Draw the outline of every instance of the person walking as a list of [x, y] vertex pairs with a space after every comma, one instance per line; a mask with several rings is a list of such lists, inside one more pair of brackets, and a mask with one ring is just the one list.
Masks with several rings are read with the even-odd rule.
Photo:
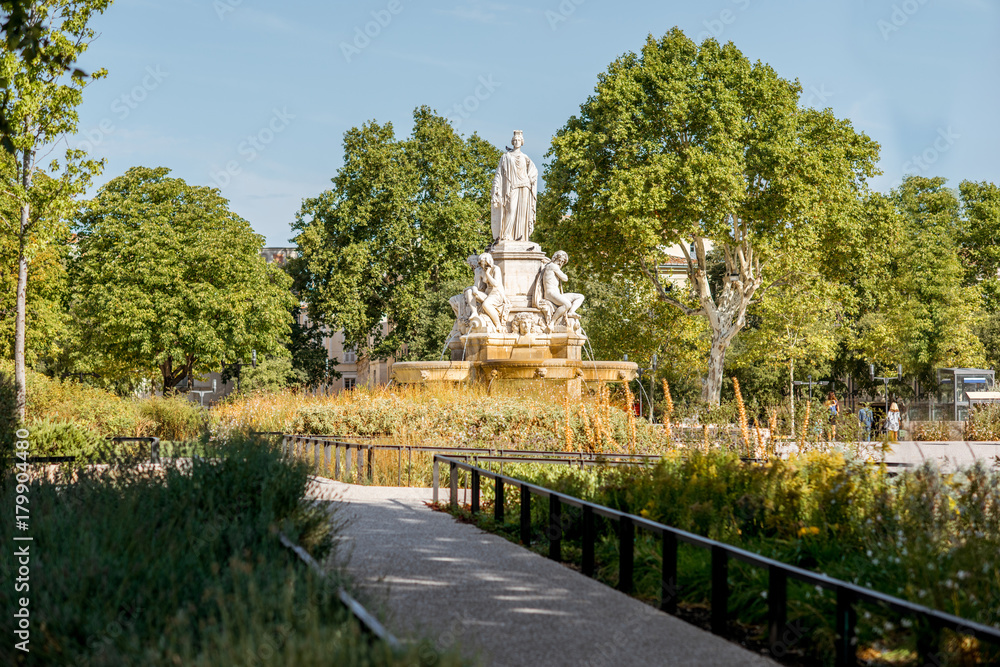
[[886, 428], [888, 435], [889, 442], [897, 442], [900, 428], [900, 413], [897, 403], [893, 402], [890, 406], [889, 411], [886, 417]]
[[836, 397], [835, 392], [830, 391], [823, 406], [827, 408], [829, 425], [830, 441], [836, 441], [836, 421], [840, 411], [839, 402]]
[[861, 408], [858, 413], [857, 417], [862, 429], [862, 431], [864, 442], [870, 442], [871, 438], [871, 433], [874, 417], [868, 403], [863, 403]]

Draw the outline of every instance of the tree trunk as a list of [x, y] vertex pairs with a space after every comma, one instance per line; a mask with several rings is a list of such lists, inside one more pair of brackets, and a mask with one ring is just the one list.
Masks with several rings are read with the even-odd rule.
[[24, 423], [26, 415], [26, 366], [25, 353], [26, 331], [26, 298], [28, 267], [25, 244], [29, 217], [30, 213], [29, 204], [25, 202], [21, 208], [21, 214], [18, 259], [18, 273], [16, 297], [16, 311], [14, 353], [15, 367], [16, 401], [17, 412], [19, 421]]
[[790, 409], [791, 431], [791, 435], [794, 440], [795, 433], [795, 412], [794, 383], [794, 360], [790, 358], [789, 363], [789, 376], [790, 398]]
[[707, 372], [703, 385], [702, 400], [718, 406], [721, 400], [721, 391], [723, 382], [725, 357], [729, 346], [736, 335], [744, 326], [746, 309], [750, 298], [742, 298], [740, 293], [727, 287], [724, 291], [723, 299], [719, 299], [725, 306], [717, 307], [710, 300], [702, 299], [712, 330], [711, 345]]
[[18, 277], [17, 284], [14, 356], [15, 364], [16, 404], [19, 420], [23, 423], [26, 416], [27, 393], [26, 388], [26, 361], [25, 357], [26, 341], [26, 298], [28, 271], [27, 245], [30, 220], [30, 205], [27, 199], [31, 186], [34, 155], [32, 151], [23, 151], [18, 164], [21, 170], [20, 177], [25, 199], [21, 205], [18, 241]]
[[184, 378], [189, 377], [196, 359], [190, 355], [187, 355], [184, 364], [180, 369], [174, 370], [173, 362], [172, 358], [168, 358], [160, 367], [163, 380], [163, 387], [162, 392], [164, 396], [177, 387]]
[[720, 404], [724, 369], [725, 354], [728, 346], [728, 341], [723, 342], [718, 331], [713, 331], [711, 348], [706, 377], [703, 384], [702, 400], [716, 405]]
[[719, 248], [724, 252], [726, 271], [721, 294], [714, 296], [709, 281], [705, 237], [694, 236], [694, 255], [685, 243], [679, 244], [688, 264], [687, 271], [692, 290], [700, 305], [695, 309], [673, 297], [664, 287], [655, 267], [643, 263], [641, 269], [657, 289], [660, 299], [678, 308], [689, 316], [700, 315], [706, 317], [712, 329], [712, 340], [707, 374], [703, 383], [702, 400], [715, 405], [720, 404], [725, 354], [732, 340], [744, 326], [746, 310], [757, 290], [761, 285], [760, 263], [748, 241], [744, 239], [733, 245], [720, 244]]

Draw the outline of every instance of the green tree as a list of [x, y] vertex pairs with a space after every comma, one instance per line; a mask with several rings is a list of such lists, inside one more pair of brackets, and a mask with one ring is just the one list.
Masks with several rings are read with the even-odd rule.
[[1000, 188], [994, 183], [965, 181], [959, 187], [962, 207], [965, 219], [964, 228], [960, 236], [961, 256], [966, 268], [966, 285], [979, 285], [990, 313], [1000, 310]]
[[[305, 201], [294, 228], [303, 260], [297, 287], [309, 305], [310, 316], [345, 334], [345, 342], [363, 355], [382, 356], [392, 354], [422, 359], [439, 354], [443, 339], [434, 341], [419, 332], [426, 296], [467, 273], [464, 257], [483, 250], [489, 242], [489, 199], [493, 173], [500, 151], [474, 134], [465, 140], [456, 133], [447, 121], [424, 106], [414, 111], [414, 127], [410, 139], [397, 140], [390, 122], [383, 125], [373, 121], [344, 133], [344, 165], [333, 180], [334, 188]], [[391, 324], [383, 335], [384, 318]]]
[[[83, 151], [67, 149], [62, 165], [54, 159], [47, 167], [48, 178], [36, 178], [41, 171], [37, 163], [38, 151], [54, 144], [63, 136], [76, 130], [78, 119], [76, 110], [87, 82], [105, 76], [102, 70], [86, 77], [79, 70], [67, 74], [67, 67], [85, 51], [94, 35], [88, 24], [93, 15], [101, 13], [110, 4], [109, 0], [43, 0], [30, 4], [8, 4], [5, 47], [0, 50], [0, 79], [3, 83], [0, 104], [0, 141], [7, 155], [13, 157], [13, 168], [4, 177], [5, 195], [17, 202], [19, 216], [15, 218], [4, 217], [2, 233], [17, 238], [17, 275], [14, 353], [19, 415], [23, 419], [26, 404], [25, 347], [28, 274], [33, 259], [54, 240], [65, 236], [66, 220], [71, 212], [71, 198], [84, 191], [102, 164], [87, 159]], [[27, 33], [17, 32], [26, 27]]]
[[249, 359], [252, 349], [262, 356], [287, 354], [280, 343], [289, 333], [290, 311], [296, 304], [289, 275], [260, 256], [264, 238], [254, 233], [248, 222], [228, 210], [228, 202], [213, 188], [187, 185], [182, 179], [168, 177], [167, 168], [134, 167], [102, 187], [95, 198], [83, 206], [78, 219], [79, 255], [71, 265], [73, 289], [72, 314], [87, 353], [95, 355], [94, 364], [105, 376], [162, 376], [163, 391], [169, 391], [186, 377], [219, 369], [221, 364]]
[[[687, 318], [678, 310], [660, 299], [650, 281], [621, 275], [609, 281], [589, 277], [580, 284], [574, 283], [574, 288], [586, 296], [581, 323], [589, 339], [594, 357], [598, 359], [620, 359], [627, 354], [629, 360], [638, 363], [641, 368], [650, 368], [654, 353], [658, 358], [657, 377], [668, 379], [674, 398], [679, 399], [688, 395], [697, 386], [705, 361], [705, 341], [709, 335], [707, 324], [702, 319]], [[589, 275], [577, 267], [576, 275]]]
[[292, 310], [292, 321], [287, 346], [293, 368], [302, 380], [299, 384], [314, 386], [326, 383], [341, 376], [332, 366], [337, 365], [337, 360], [329, 360], [327, 351], [324, 346], [325, 330], [323, 326], [302, 317], [302, 308], [297, 304]]
[[964, 229], [959, 203], [954, 191], [945, 186], [945, 179], [910, 176], [891, 194], [890, 203], [901, 222], [901, 230], [896, 243], [883, 249], [888, 271], [876, 293], [864, 301], [865, 308], [858, 321], [856, 345], [864, 358], [882, 368], [894, 368], [901, 363], [906, 375], [918, 378], [926, 385], [935, 383], [934, 370], [939, 367], [956, 366], [976, 367], [985, 363], [985, 352], [976, 332], [982, 324], [981, 297], [977, 287], [966, 284], [967, 273], [961, 258], [959, 241]]
[[734, 362], [735, 367], [761, 366], [766, 367], [783, 366], [787, 371], [787, 382], [793, 433], [795, 428], [794, 384], [797, 367], [802, 377], [807, 372], [813, 372], [818, 380], [820, 368], [829, 368], [829, 363], [836, 355], [842, 334], [844, 289], [842, 284], [828, 280], [815, 269], [820, 264], [813, 258], [801, 256], [781, 258], [790, 266], [777, 267], [787, 278], [761, 291], [748, 310], [749, 325], [742, 335], [742, 344]]
[[[606, 272], [643, 275], [655, 286], [661, 299], [689, 315], [705, 316], [712, 330], [708, 368], [702, 391], [704, 400], [719, 403], [726, 350], [745, 323], [746, 310], [759, 287], [783, 278], [768, 267], [774, 259], [812, 247], [824, 238], [820, 232], [830, 220], [844, 218], [865, 191], [865, 179], [875, 173], [878, 145], [829, 112], [800, 107], [799, 83], [782, 79], [764, 63], [753, 64], [731, 43], [722, 46], [710, 38], [698, 46], [675, 28], [658, 41], [650, 35], [640, 54], [628, 53], [617, 60], [599, 77], [595, 92], [554, 138], [545, 180], [551, 192], [542, 211], [548, 239], [558, 238]], [[655, 270], [665, 248], [678, 244], [687, 259], [694, 306], [668, 292]], [[712, 243], [724, 257], [726, 278], [718, 292], [709, 283], [707, 253]]]

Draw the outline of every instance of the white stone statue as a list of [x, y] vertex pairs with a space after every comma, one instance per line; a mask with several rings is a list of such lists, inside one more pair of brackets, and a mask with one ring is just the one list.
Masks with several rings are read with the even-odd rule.
[[492, 255], [484, 252], [479, 258], [478, 264], [482, 271], [482, 290], [477, 283], [474, 295], [478, 303], [479, 314], [472, 319], [474, 328], [485, 325], [487, 321], [482, 319], [484, 315], [493, 326], [493, 331], [504, 331], [511, 306], [505, 292], [502, 279], [501, 269], [495, 265]]
[[495, 173], [491, 199], [491, 223], [493, 240], [501, 240], [528, 241], [535, 224], [538, 172], [536, 167], [527, 156], [522, 153], [523, 138], [521, 130], [515, 130], [512, 139], [512, 148], [502, 156]]
[[576, 312], [584, 300], [584, 295], [576, 293], [563, 293], [561, 284], [567, 281], [568, 277], [561, 269], [568, 261], [568, 254], [561, 250], [555, 253], [550, 261], [541, 266], [536, 283], [533, 305], [541, 311], [550, 332], [565, 318], [566, 327], [573, 330], [579, 329], [579, 316]]
[[478, 303], [486, 298], [486, 294], [480, 289], [483, 281], [482, 277], [483, 271], [479, 264], [479, 257], [471, 254], [467, 259], [468, 266], [473, 269], [474, 275], [473, 285], [465, 289], [462, 294], [456, 295], [450, 298], [449, 302], [453, 309], [456, 319], [455, 325], [449, 338], [455, 338], [468, 333], [470, 328], [470, 322], [473, 317], [479, 314]]

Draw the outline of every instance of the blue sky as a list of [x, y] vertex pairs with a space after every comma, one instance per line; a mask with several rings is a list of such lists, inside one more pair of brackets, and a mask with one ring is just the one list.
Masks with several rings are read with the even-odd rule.
[[476, 132], [499, 147], [509, 143], [512, 129], [524, 130], [526, 154], [541, 162], [553, 135], [593, 90], [597, 75], [622, 53], [639, 50], [648, 34], [659, 36], [676, 25], [698, 41], [708, 36], [735, 43], [750, 59], [768, 62], [782, 77], [800, 80], [808, 105], [831, 108], [881, 144], [881, 175], [872, 184], [886, 191], [906, 173], [946, 177], [954, 187], [963, 179], [1000, 181], [1000, 3], [995, 0], [853, 0], [847, 3], [811, 0], [738, 0], [618, 2], [595, 0], [546, 0], [528, 5], [476, 1], [367, 0], [363, 2], [232, 0], [119, 0], [94, 23], [100, 35], [80, 62], [85, 69], [106, 68], [109, 76], [89, 86], [80, 109], [80, 133], [69, 141], [108, 161], [98, 185], [136, 165], [168, 167], [191, 184], [214, 185], [271, 245], [287, 245], [301, 200], [325, 190], [342, 161], [342, 133], [371, 119], [393, 122], [398, 137], [409, 135], [413, 109], [425, 104], [452, 118], [462, 134]]

